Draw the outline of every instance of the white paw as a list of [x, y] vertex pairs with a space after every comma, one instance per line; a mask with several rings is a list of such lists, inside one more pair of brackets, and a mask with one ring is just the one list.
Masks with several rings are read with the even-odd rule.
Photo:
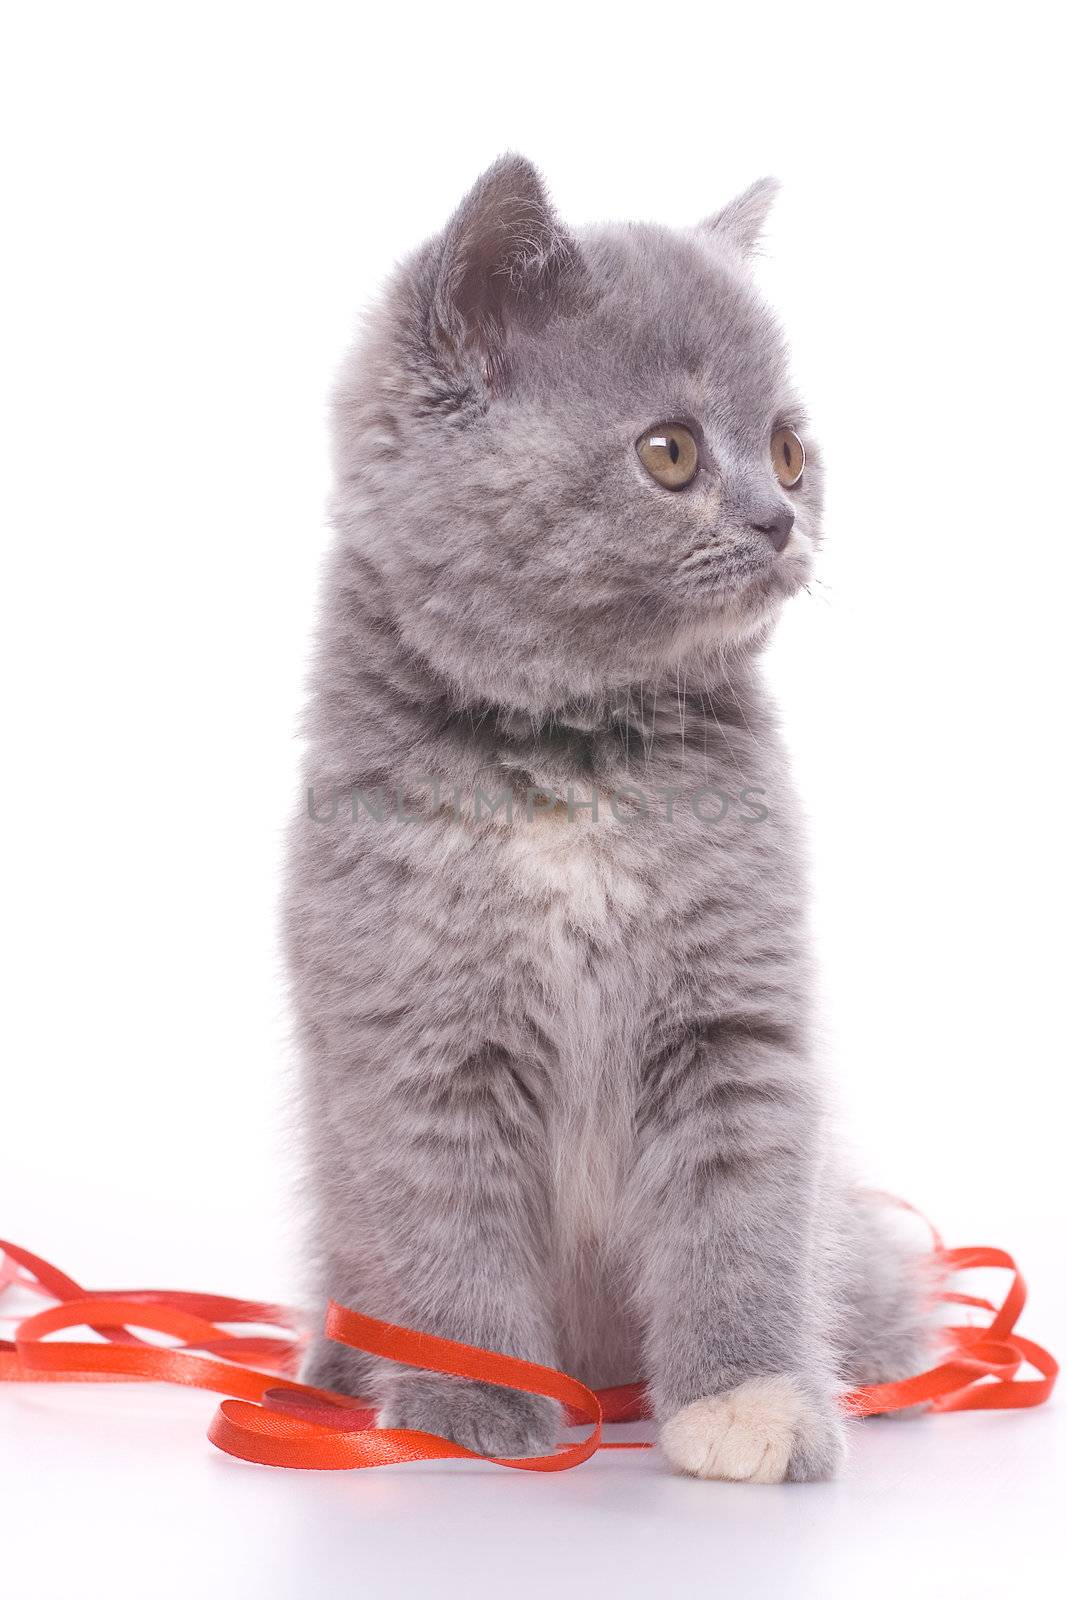
[[[783, 1375], [754, 1378], [723, 1394], [698, 1399], [668, 1419], [660, 1430], [660, 1446], [671, 1465], [678, 1471], [702, 1478], [769, 1484], [781, 1483], [787, 1476], [795, 1446], [825, 1432], [826, 1421], [793, 1377]], [[830, 1474], [803, 1472], [804, 1477]]]

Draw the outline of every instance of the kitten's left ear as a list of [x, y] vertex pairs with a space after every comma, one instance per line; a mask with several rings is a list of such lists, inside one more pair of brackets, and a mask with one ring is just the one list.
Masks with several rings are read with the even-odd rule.
[[758, 243], [774, 200], [780, 186], [778, 180], [772, 177], [765, 177], [758, 180], [719, 211], [699, 224], [699, 230], [725, 239], [744, 255], [751, 254]]
[[490, 382], [503, 367], [509, 330], [515, 326], [536, 327], [575, 301], [583, 270], [577, 246], [555, 217], [539, 175], [531, 163], [516, 154], [499, 158], [479, 179], [451, 220], [444, 234], [432, 314], [439, 347], [454, 364], [477, 367]]

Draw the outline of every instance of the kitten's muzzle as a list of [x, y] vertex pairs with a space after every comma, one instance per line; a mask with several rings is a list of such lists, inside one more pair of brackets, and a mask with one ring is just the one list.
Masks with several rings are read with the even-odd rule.
[[749, 525], [754, 531], [768, 537], [776, 552], [780, 553], [788, 541], [795, 519], [795, 514], [791, 507], [784, 506], [774, 512], [767, 520], [758, 522], [752, 521]]

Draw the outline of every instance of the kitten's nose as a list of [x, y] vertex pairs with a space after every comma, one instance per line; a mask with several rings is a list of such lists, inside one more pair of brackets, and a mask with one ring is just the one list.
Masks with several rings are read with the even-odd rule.
[[790, 507], [782, 507], [768, 521], [749, 524], [754, 530], [768, 537], [777, 552], [781, 552], [785, 547], [795, 520], [795, 514]]

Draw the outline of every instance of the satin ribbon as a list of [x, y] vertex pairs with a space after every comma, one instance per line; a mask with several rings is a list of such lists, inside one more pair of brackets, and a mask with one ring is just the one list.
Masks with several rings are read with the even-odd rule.
[[[0, 1381], [161, 1381], [208, 1389], [225, 1395], [207, 1432], [218, 1448], [249, 1461], [292, 1468], [353, 1469], [421, 1460], [486, 1460], [525, 1471], [561, 1471], [577, 1466], [603, 1448], [650, 1448], [647, 1442], [604, 1441], [603, 1425], [650, 1418], [643, 1385], [633, 1384], [597, 1391], [554, 1369], [384, 1322], [331, 1302], [324, 1322], [327, 1337], [363, 1352], [422, 1369], [513, 1388], [561, 1402], [568, 1425], [592, 1426], [584, 1439], [564, 1442], [548, 1455], [512, 1459], [484, 1456], [431, 1433], [375, 1426], [375, 1408], [365, 1400], [301, 1383], [294, 1378], [307, 1337], [299, 1313], [273, 1304], [177, 1290], [87, 1290], [50, 1263], [20, 1247], [0, 1240], [0, 1295], [16, 1286], [57, 1302], [19, 1322], [13, 1341], [0, 1341]], [[1019, 1408], [1043, 1404], [1052, 1393], [1059, 1367], [1049, 1351], [1014, 1331], [1027, 1296], [1024, 1281], [1009, 1253], [992, 1247], [946, 1249], [934, 1229], [931, 1265], [942, 1278], [965, 1270], [1002, 1267], [1012, 1275], [1002, 1303], [945, 1289], [938, 1298], [989, 1313], [988, 1324], [947, 1326], [943, 1361], [922, 1373], [899, 1381], [854, 1389], [841, 1397], [844, 1410], [857, 1417], [924, 1405], [935, 1411]], [[48, 1335], [79, 1326], [93, 1329], [97, 1342], [51, 1341]], [[177, 1342], [166, 1347], [140, 1339], [132, 1328], [163, 1334]], [[273, 1335], [235, 1333], [223, 1324], [274, 1327]], [[1040, 1377], [1019, 1378], [1022, 1365], [1029, 1364]]]

